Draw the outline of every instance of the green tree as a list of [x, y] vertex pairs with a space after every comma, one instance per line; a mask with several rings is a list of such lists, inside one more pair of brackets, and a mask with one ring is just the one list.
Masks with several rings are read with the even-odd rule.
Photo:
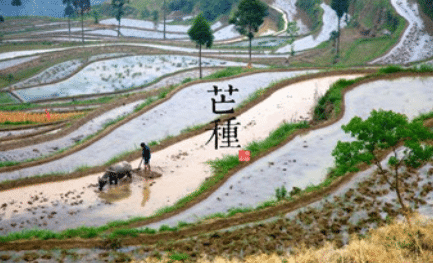
[[268, 15], [266, 3], [265, 4], [259, 0], [243, 0], [238, 4], [238, 9], [235, 13], [233, 17], [228, 22], [236, 26], [236, 30], [241, 34], [247, 36], [249, 39], [249, 60], [251, 64], [251, 42], [254, 35], [258, 30], [260, 26], [264, 21], [264, 17]]
[[100, 15], [98, 11], [97, 10], [93, 10], [92, 13], [93, 18], [94, 16], [94, 23], [97, 24], [99, 23], [99, 19]]
[[[433, 138], [433, 133], [427, 128], [423, 126], [421, 121], [415, 121], [409, 122], [405, 115], [383, 110], [373, 110], [368, 118], [364, 121], [359, 117], [355, 117], [346, 125], [342, 125], [342, 129], [357, 140], [350, 142], [344, 142], [338, 141], [337, 145], [332, 154], [335, 158], [336, 165], [343, 171], [353, 170], [358, 163], [365, 163], [369, 164], [374, 163], [378, 169], [378, 173], [389, 185], [391, 190], [395, 190], [398, 200], [409, 223], [410, 206], [408, 210], [403, 201], [400, 188], [400, 184], [402, 180], [400, 168], [404, 166], [412, 168], [418, 168], [423, 163], [431, 159], [433, 155], [433, 146], [423, 145], [420, 143]], [[389, 158], [388, 163], [389, 169], [385, 169], [381, 164], [378, 155], [379, 150], [389, 149], [390, 147], [394, 154]], [[397, 151], [400, 142], [404, 142], [405, 147], [402, 154]]]
[[67, 16], [68, 18], [68, 23], [69, 35], [69, 39], [71, 38], [71, 34], [70, 17], [73, 15], [74, 11], [73, 7], [72, 6], [72, 1], [74, 0], [62, 0], [64, 5], [65, 4], [66, 4], [64, 16]]
[[21, 6], [22, 4], [21, 0], [12, 0], [11, 4], [13, 5], [11, 6]]
[[191, 40], [195, 42], [198, 45], [199, 49], [199, 60], [200, 78], [202, 78], [201, 59], [201, 46], [205, 44], [208, 49], [212, 46], [214, 37], [211, 29], [209, 24], [205, 18], [204, 17], [202, 13], [201, 13], [194, 19], [193, 24], [189, 30], [187, 32]]
[[90, 0], [73, 0], [73, 5], [77, 13], [80, 13], [81, 17], [82, 31], [82, 42], [84, 45], [84, 34], [83, 17], [84, 13], [88, 13], [90, 10], [91, 9]]
[[118, 22], [118, 38], [120, 35], [120, 30], [121, 18], [124, 14], [125, 13], [123, 7], [126, 4], [124, 3], [129, 3], [129, 0], [112, 0], [111, 4], [115, 10], [115, 15], [116, 19]]
[[288, 22], [287, 32], [289, 35], [289, 41], [288, 41], [291, 46], [291, 56], [294, 56], [295, 52], [294, 50], [294, 46], [293, 44], [298, 33], [300, 29], [297, 25], [297, 22], [295, 21], [291, 21], [293, 22]]
[[336, 11], [338, 19], [338, 32], [337, 51], [337, 59], [339, 56], [340, 38], [340, 21], [343, 15], [348, 12], [349, 2], [349, 0], [332, 0], [331, 3], [331, 8], [335, 11]]
[[144, 19], [150, 16], [150, 11], [146, 8], [142, 11], [141, 12], [140, 16], [143, 20]]
[[154, 22], [156, 26], [157, 23], [159, 18], [159, 14], [157, 10], [154, 10], [151, 14], [153, 22]]

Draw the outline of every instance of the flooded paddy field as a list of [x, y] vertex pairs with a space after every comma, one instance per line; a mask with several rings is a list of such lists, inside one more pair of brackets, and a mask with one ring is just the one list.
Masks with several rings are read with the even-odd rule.
[[[15, 192], [20, 195], [13, 195], [8, 191], [1, 192], [0, 225], [0, 232], [2, 235], [12, 231], [17, 231], [24, 229], [38, 228], [42, 229], [63, 230], [69, 228], [74, 228], [82, 225], [93, 226], [97, 226], [107, 222], [107, 219], [113, 219], [112, 213], [115, 213], [115, 207], [120, 207], [122, 211], [117, 214], [117, 218], [126, 219], [135, 214], [136, 209], [142, 209], [147, 200], [148, 193], [151, 182], [137, 175], [133, 176], [132, 183], [128, 179], [119, 182], [117, 186], [109, 187], [102, 192], [98, 191], [97, 184], [97, 178], [103, 174], [98, 174], [80, 179], [72, 180], [66, 182], [50, 183], [20, 188], [20, 193]], [[125, 211], [126, 207], [130, 211]]]
[[[323, 24], [319, 34], [316, 36], [310, 35], [297, 40], [293, 44], [295, 51], [300, 51], [304, 50], [311, 49], [317, 46], [321, 43], [328, 40], [330, 37], [331, 32], [337, 30], [338, 25], [337, 24], [338, 18], [336, 12], [328, 5], [322, 2], [321, 6], [324, 11], [323, 16]], [[287, 53], [291, 51], [291, 45], [286, 45], [276, 50], [276, 53]], [[345, 22], [341, 20], [340, 25], [341, 29], [345, 26]]]
[[[181, 90], [174, 95], [167, 101], [142, 114], [142, 115], [119, 127], [103, 138], [92, 145], [73, 154], [58, 160], [45, 164], [10, 172], [0, 174], [2, 180], [9, 180], [27, 177], [39, 174], [51, 173], [57, 171], [70, 172], [79, 167], [84, 165], [93, 166], [104, 163], [114, 156], [125, 151], [135, 150], [141, 141], [151, 142], [152, 141], [158, 141], [170, 135], [178, 135], [180, 131], [190, 126], [206, 123], [212, 120], [215, 116], [212, 110], [211, 94], [205, 91], [211, 88], [207, 82], [193, 85]], [[293, 77], [304, 74], [317, 72], [317, 70], [311, 70], [307, 71], [299, 71], [277, 72], [259, 73], [223, 81], [216, 81], [211, 84], [223, 87], [228, 87], [228, 84], [241, 88], [241, 92], [235, 92], [232, 97], [234, 101], [233, 107], [237, 106], [249, 96], [257, 90], [266, 87], [274, 81]], [[168, 127], [166, 123], [172, 123]]]
[[3, 61], [0, 62], [0, 70], [3, 70], [8, 68], [11, 67], [27, 62], [38, 58], [40, 56], [32, 56], [34, 57], [29, 57], [16, 59]]
[[[70, 78], [61, 82], [49, 85], [32, 88], [17, 90], [16, 93], [26, 101], [32, 101], [51, 98], [72, 96], [77, 95], [110, 92], [127, 89], [137, 86], [144, 85], [164, 75], [176, 72], [180, 70], [196, 67], [198, 66], [198, 61], [196, 57], [187, 56], [165, 55], [157, 56], [134, 56], [95, 62], [86, 67]], [[246, 63], [224, 61], [216, 59], [202, 58], [202, 66], [206, 67], [219, 66], [239, 66], [246, 65]]]
[[[253, 38], [250, 44], [254, 47], [275, 47], [280, 45], [284, 43], [288, 40], [287, 38], [277, 37], [262, 37], [258, 38]], [[249, 47], [249, 41], [241, 41], [239, 42], [223, 45], [223, 47]]]
[[347, 93], [345, 98], [346, 112], [342, 119], [331, 126], [297, 137], [281, 148], [264, 157], [233, 175], [224, 185], [199, 204], [173, 217], [147, 226], [156, 228], [164, 224], [172, 226], [177, 225], [177, 221], [194, 222], [198, 219], [218, 212], [225, 212], [234, 207], [254, 207], [273, 198], [275, 194], [275, 189], [284, 185], [289, 191], [294, 187], [304, 188], [312, 184], [316, 185], [323, 181], [327, 173], [327, 169], [333, 166], [334, 159], [331, 154], [336, 145], [338, 140], [350, 141], [351, 137], [341, 129], [341, 125], [347, 124], [352, 117], [357, 116], [365, 119], [373, 109], [384, 109], [405, 114], [410, 118], [432, 110], [433, 93], [431, 89], [433, 78], [401, 78], [390, 81], [379, 81], [362, 85]]
[[399, 15], [405, 18], [409, 24], [398, 44], [393, 47], [387, 54], [380, 58], [375, 59], [370, 63], [387, 64], [395, 64], [412, 62], [429, 58], [433, 56], [433, 36], [426, 30], [424, 22], [419, 13], [419, 4], [412, 1], [406, 0], [391, 0], [391, 3]]
[[297, 0], [275, 0], [273, 4], [275, 6], [279, 8], [285, 12], [287, 16], [288, 21], [296, 21], [297, 25], [300, 29], [298, 33], [301, 34], [305, 34], [309, 32], [309, 29], [301, 19], [297, 19], [298, 13], [298, 11], [296, 5], [295, 5]]
[[57, 81], [66, 78], [70, 76], [82, 66], [85, 62], [91, 62], [102, 59], [124, 56], [129, 55], [126, 53], [110, 53], [106, 54], [102, 54], [96, 55], [90, 57], [86, 60], [80, 59], [67, 61], [57, 64], [26, 80], [19, 82], [8, 87], [13, 88], [22, 88], [31, 87], [37, 85], [45, 84]]
[[241, 36], [235, 29], [234, 25], [229, 25], [227, 26], [222, 28], [214, 33], [214, 40], [217, 41], [228, 39], [236, 38]]
[[[155, 25], [156, 24], [152, 21], [141, 20], [125, 18], [121, 20], [121, 27], [133, 27], [154, 30], [163, 31], [164, 27], [163, 23], [159, 23]], [[166, 32], [171, 32], [182, 33], [186, 34], [190, 27], [191, 26], [183, 25], [174, 25], [166, 24]], [[105, 19], [100, 21], [100, 24], [111, 25], [113, 25], [118, 26], [118, 22], [116, 19], [112, 18], [113, 19]], [[222, 26], [221, 22], [217, 22], [211, 25], [211, 29], [214, 30]]]
[[144, 102], [144, 100], [140, 100], [129, 104], [115, 108], [91, 120], [74, 131], [69, 134], [58, 139], [52, 140], [37, 144], [13, 149], [0, 152], [0, 161], [23, 161], [48, 155], [65, 148], [73, 145], [78, 142], [102, 129], [105, 123], [107, 123], [115, 119], [133, 112], [134, 108], [138, 105]]
[[[225, 151], [215, 151], [212, 144], [204, 145], [210, 134], [206, 133], [181, 142], [161, 151], [152, 154], [152, 171], [163, 176], [150, 181], [145, 200], [138, 202], [137, 198], [144, 195], [142, 186], [139, 176], [134, 175], [133, 182], [122, 188], [112, 188], [129, 195], [121, 202], [113, 201], [107, 212], [99, 212], [100, 217], [89, 216], [89, 224], [93, 225], [102, 224], [113, 220], [124, 219], [135, 216], [151, 215], [157, 210], [167, 205], [171, 205], [183, 196], [193, 191], [204, 181], [206, 176], [210, 176], [210, 169], [204, 162], [220, 157], [224, 154], [232, 154], [237, 149], [229, 149]], [[245, 124], [240, 131], [243, 135], [241, 143], [246, 144], [254, 140], [261, 139], [278, 126], [283, 121], [307, 118], [308, 113], [315, 101], [314, 95], [322, 94], [328, 89], [330, 85], [342, 76], [337, 76], [306, 81], [279, 91], [270, 98], [239, 117], [239, 121]], [[57, 194], [59, 199], [62, 192], [57, 189], [68, 189], [69, 184], [79, 184], [80, 198], [85, 200], [80, 205], [81, 210], [88, 198], [86, 193], [96, 191], [96, 185], [88, 186], [96, 182], [99, 175], [85, 177], [85, 178], [49, 184], [52, 195]], [[17, 220], [24, 222], [34, 220], [36, 214], [27, 210], [21, 212], [9, 205], [10, 209], [6, 210], [2, 222], [10, 225], [9, 230]], [[16, 197], [9, 203], [28, 203], [27, 196], [6, 191], [6, 196]], [[42, 223], [44, 228], [55, 229], [71, 227], [75, 219], [71, 217], [71, 224], [50, 225]], [[64, 210], [60, 210], [53, 204], [44, 207], [57, 214], [65, 214]], [[131, 163], [133, 168], [138, 167], [140, 159]], [[85, 224], [83, 217], [87, 217], [86, 213], [81, 215], [81, 224]], [[347, 78], [354, 78], [360, 75], [348, 75]], [[32, 187], [22, 189], [26, 192], [31, 191]], [[22, 195], [26, 200], [17, 197]], [[285, 103], [288, 98], [291, 103]], [[278, 112], [285, 112], [281, 116]], [[304, 110], [298, 112], [298, 108]], [[12, 218], [10, 213], [15, 214]]]

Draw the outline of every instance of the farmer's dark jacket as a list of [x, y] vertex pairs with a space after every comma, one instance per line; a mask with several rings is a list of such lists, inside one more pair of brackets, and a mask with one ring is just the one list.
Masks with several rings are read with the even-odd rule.
[[151, 156], [150, 149], [147, 145], [142, 149], [142, 157], [146, 159], [150, 159]]

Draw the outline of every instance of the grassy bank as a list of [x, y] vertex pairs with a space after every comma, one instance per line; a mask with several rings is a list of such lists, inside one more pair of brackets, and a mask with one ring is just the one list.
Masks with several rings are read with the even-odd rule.
[[[0, 104], [11, 103], [16, 103], [17, 101], [6, 92], [0, 92]], [[2, 106], [2, 110], [6, 110], [3, 108]]]
[[384, 55], [398, 42], [400, 35], [402, 35], [406, 25], [406, 21], [402, 17], [398, 17], [398, 25], [392, 35], [388, 36], [384, 36], [373, 38], [368, 38], [358, 39], [352, 42], [349, 47], [343, 48], [342, 53], [341, 59], [338, 65], [352, 66], [357, 65], [363, 65], [368, 62], [376, 58]]
[[[395, 220], [386, 225], [376, 229], [370, 229], [364, 238], [360, 238], [355, 235], [350, 236], [349, 242], [344, 248], [338, 248], [334, 242], [327, 241], [322, 245], [318, 247], [308, 247], [302, 244], [298, 244], [289, 251], [285, 252], [278, 248], [274, 248], [272, 253], [266, 253], [258, 251], [252, 255], [244, 256], [245, 251], [237, 251], [238, 256], [234, 258], [221, 254], [217, 256], [212, 260], [202, 255], [194, 262], [205, 263], [237, 263], [241, 260], [246, 263], [269, 262], [293, 263], [298, 262], [340, 263], [345, 262], [362, 263], [366, 262], [389, 263], [419, 262], [428, 263], [432, 262], [432, 248], [428, 245], [429, 241], [433, 240], [433, 220], [429, 218], [417, 214], [414, 219], [413, 225], [409, 226], [406, 222], [400, 222]], [[188, 262], [191, 256], [178, 252], [171, 251], [163, 254], [156, 252], [139, 262], [146, 263], [157, 262], [168, 263], [181, 256]]]

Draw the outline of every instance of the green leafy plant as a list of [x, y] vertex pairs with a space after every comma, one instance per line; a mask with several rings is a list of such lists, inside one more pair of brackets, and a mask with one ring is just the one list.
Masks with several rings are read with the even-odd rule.
[[258, 30], [261, 25], [264, 21], [264, 17], [268, 14], [268, 6], [259, 0], [241, 0], [238, 6], [238, 9], [230, 19], [229, 22], [230, 24], [234, 24], [236, 29], [239, 33], [248, 37], [249, 41], [249, 63], [251, 63], [251, 42], [254, 35]]
[[191, 27], [187, 32], [191, 40], [197, 44], [199, 48], [199, 61], [200, 75], [200, 79], [202, 78], [201, 57], [201, 51], [202, 45], [204, 45], [208, 48], [212, 47], [214, 37], [212, 31], [208, 22], [201, 12], [194, 20], [193, 24]]
[[[415, 121], [409, 122], [405, 115], [390, 111], [378, 110], [380, 111], [373, 110], [368, 118], [364, 121], [359, 117], [355, 117], [346, 125], [342, 125], [342, 129], [357, 140], [350, 142], [344, 142], [338, 141], [337, 145], [331, 155], [335, 157], [336, 170], [340, 175], [348, 171], [354, 171], [358, 163], [365, 163], [369, 164], [374, 163], [378, 169], [378, 173], [389, 185], [391, 190], [395, 190], [400, 204], [410, 224], [408, 216], [406, 212], [409, 210], [404, 203], [401, 194], [400, 184], [402, 181], [400, 169], [404, 166], [412, 168], [417, 168], [432, 158], [433, 154], [433, 146], [420, 144], [422, 142], [433, 138], [433, 134], [428, 128], [424, 127], [421, 121]], [[393, 155], [389, 158], [388, 163], [389, 169], [382, 167], [378, 154], [378, 150], [383, 150], [392, 148]], [[402, 153], [396, 152], [400, 142], [404, 142], [404, 149]]]
[[191, 257], [187, 254], [183, 253], [177, 253], [170, 256], [171, 261], [172, 260], [181, 261], [187, 260]]
[[287, 191], [284, 185], [280, 188], [276, 188], [276, 197], [278, 201], [279, 201], [286, 198], [287, 192]]
[[294, 46], [293, 44], [295, 40], [295, 38], [298, 33], [300, 29], [297, 25], [297, 22], [295, 21], [293, 21], [288, 23], [287, 32], [289, 34], [289, 38], [288, 42], [291, 46], [291, 56], [293, 56], [295, 55]]

